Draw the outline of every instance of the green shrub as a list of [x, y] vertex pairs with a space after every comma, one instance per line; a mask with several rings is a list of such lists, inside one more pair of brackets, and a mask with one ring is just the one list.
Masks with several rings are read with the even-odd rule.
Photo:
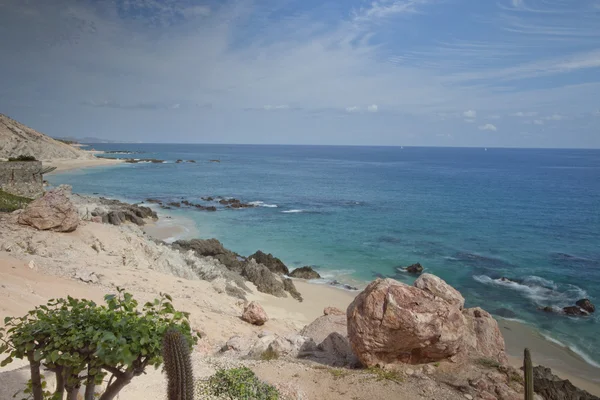
[[[0, 364], [4, 366], [16, 359], [26, 359], [30, 362], [31, 378], [24, 392], [35, 400], [53, 399], [60, 400], [67, 394], [67, 399], [75, 399], [80, 386], [86, 386], [85, 400], [94, 399], [95, 386], [101, 384], [107, 375], [111, 375], [105, 391], [100, 395], [99, 400], [112, 400], [135, 377], [143, 373], [147, 366], [159, 367], [163, 361], [161, 354], [163, 337], [167, 330], [175, 329], [183, 334], [190, 346], [198, 341], [193, 337], [188, 319], [189, 314], [174, 310], [169, 294], [161, 294], [161, 298], [145, 304], [140, 312], [136, 300], [122, 289], [117, 288], [118, 294], [105, 296], [106, 305], [98, 305], [91, 301], [83, 299], [52, 299], [45, 305], [39, 306], [21, 318], [5, 317], [5, 327], [0, 330], [0, 352], [9, 354]], [[41, 364], [56, 375], [58, 385], [53, 395], [45, 391], [43, 379], [40, 375]]]
[[27, 198], [11, 194], [0, 190], [0, 212], [12, 212], [16, 210], [21, 209], [27, 206], [32, 200], [32, 199]]
[[27, 161], [25, 162], [33, 161], [37, 161], [35, 157], [34, 156], [24, 155], [20, 155], [16, 157], [11, 157], [7, 160], [10, 162], [16, 162]]
[[230, 369], [220, 369], [211, 377], [206, 380], [200, 382], [198, 389], [200, 399], [204, 396], [217, 396], [232, 400], [244, 400], [248, 399], [259, 400], [279, 400], [279, 392], [272, 386], [259, 380], [256, 376], [253, 371], [245, 367]]

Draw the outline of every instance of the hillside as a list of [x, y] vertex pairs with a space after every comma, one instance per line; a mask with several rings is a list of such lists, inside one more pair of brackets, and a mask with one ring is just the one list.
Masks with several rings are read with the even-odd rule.
[[84, 159], [91, 158], [91, 155], [79, 149], [53, 139], [46, 135], [36, 131], [0, 113], [0, 159], [5, 159], [22, 155], [30, 155], [35, 157], [39, 160], [74, 159]]

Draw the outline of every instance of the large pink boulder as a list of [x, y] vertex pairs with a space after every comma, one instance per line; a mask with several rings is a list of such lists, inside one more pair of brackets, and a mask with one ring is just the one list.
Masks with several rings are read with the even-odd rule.
[[79, 223], [79, 216], [77, 210], [70, 200], [64, 189], [61, 188], [44, 193], [44, 196], [30, 203], [19, 215], [18, 223], [31, 226], [39, 230], [50, 230], [60, 232], [70, 232], [75, 230]]
[[400, 362], [418, 364], [447, 359], [454, 360], [485, 357], [493, 359], [501, 363], [506, 363], [505, 344], [497, 323], [490, 314], [479, 308], [467, 309], [462, 310], [464, 300], [460, 293], [439, 278], [429, 274], [425, 274], [415, 282], [415, 286], [410, 286], [392, 279], [379, 279], [369, 284], [365, 290], [357, 296], [347, 311], [348, 337], [354, 351], [362, 363], [367, 366]]
[[268, 320], [268, 316], [262, 307], [259, 303], [253, 301], [246, 306], [244, 310], [241, 318], [245, 321], [252, 324], [257, 325], [263, 325]]
[[424, 273], [414, 283], [413, 285], [418, 288], [428, 292], [436, 296], [441, 298], [451, 304], [456, 306], [461, 309], [464, 307], [465, 300], [459, 292], [440, 278], [432, 274]]
[[352, 302], [347, 311], [348, 336], [353, 350], [364, 365], [369, 366], [399, 362], [417, 364], [449, 358], [457, 354], [460, 350], [466, 330], [465, 320], [460, 310], [443, 299], [421, 289], [407, 285], [391, 279], [378, 279], [373, 282]]
[[505, 352], [505, 342], [496, 320], [489, 313], [482, 309], [477, 307], [463, 310], [467, 325], [469, 334], [465, 339], [465, 346], [464, 350], [470, 358], [481, 357], [493, 359], [505, 365], [508, 361]]

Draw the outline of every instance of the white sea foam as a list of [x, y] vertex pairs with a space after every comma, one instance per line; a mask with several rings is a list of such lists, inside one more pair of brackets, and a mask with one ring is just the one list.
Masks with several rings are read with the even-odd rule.
[[584, 352], [575, 346], [563, 343], [558, 340], [553, 338], [547, 334], [540, 332], [541, 335], [547, 340], [569, 350], [576, 354], [580, 357], [587, 363], [597, 368], [600, 368], [600, 364], [597, 363], [593, 360]]
[[539, 305], [547, 306], [549, 303], [571, 305], [579, 299], [588, 297], [586, 291], [576, 286], [568, 284], [561, 288], [552, 281], [540, 277], [532, 276], [527, 277], [520, 282], [516, 282], [511, 280], [494, 279], [483, 274], [478, 276], [473, 276], [473, 279], [483, 284], [503, 287], [520, 292], [525, 296]]
[[291, 209], [293, 210], [282, 211], [282, 213], [301, 213], [306, 211], [299, 209]]
[[247, 203], [249, 204], [257, 207], [276, 208], [278, 207], [278, 205], [272, 204], [267, 204], [262, 201], [254, 201], [252, 202]]

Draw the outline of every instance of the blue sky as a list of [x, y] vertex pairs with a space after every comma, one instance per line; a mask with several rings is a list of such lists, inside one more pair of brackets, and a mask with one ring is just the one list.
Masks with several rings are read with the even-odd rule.
[[0, 111], [50, 135], [155, 142], [469, 146], [560, 147], [600, 148], [600, 0], [343, 0], [331, 1], [297, 0], [260, 1], [130, 0], [105, 1], [100, 0], [0, 0], [0, 77]]

